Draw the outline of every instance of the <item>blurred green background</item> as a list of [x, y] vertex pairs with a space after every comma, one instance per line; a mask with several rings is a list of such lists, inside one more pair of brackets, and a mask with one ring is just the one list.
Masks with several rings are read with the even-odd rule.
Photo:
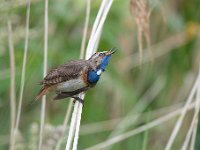
[[[121, 121], [128, 114], [132, 117], [137, 114], [141, 115], [135, 119], [129, 118], [130, 123], [134, 119], [134, 123], [124, 129], [123, 132], [136, 128], [152, 120], [180, 107], [188, 96], [191, 87], [197, 75], [200, 57], [199, 45], [200, 37], [199, 27], [200, 15], [200, 0], [149, 0], [147, 10], [151, 10], [149, 21], [150, 29], [151, 47], [154, 57], [153, 62], [150, 61], [146, 44], [144, 39], [143, 46], [143, 64], [140, 64], [138, 52], [137, 27], [134, 16], [130, 10], [130, 1], [120, 0], [115, 0], [112, 6], [104, 25], [98, 51], [108, 50], [115, 46], [118, 50], [113, 57], [106, 71], [102, 76], [100, 81], [95, 88], [88, 91], [86, 95], [81, 122], [82, 126], [78, 149], [82, 149], [104, 141]], [[40, 119], [41, 100], [30, 106], [29, 102], [33, 100], [40, 88], [38, 82], [42, 79], [43, 71], [44, 19], [44, 1], [35, 0], [31, 0], [30, 21], [30, 34], [28, 50], [26, 75], [22, 111], [17, 142], [17, 149], [36, 149]], [[25, 26], [26, 18], [26, 1], [22, 0], [15, 1], [0, 1], [0, 8], [0, 95], [0, 149], [8, 149], [10, 128], [10, 109], [9, 105], [10, 69], [8, 43], [7, 21], [8, 17], [12, 21], [16, 71], [16, 97], [18, 103], [24, 47]], [[61, 0], [54, 1], [50, 0], [49, 5], [48, 70], [69, 60], [78, 59], [80, 54], [80, 48], [85, 17], [85, 1]], [[176, 121], [175, 118], [163, 124], [145, 132], [133, 136], [114, 145], [111, 149], [115, 150], [128, 149], [126, 150], [139, 149], [164, 149]], [[45, 123], [45, 135], [43, 148], [53, 149], [60, 134], [59, 128], [63, 123], [69, 99], [58, 101], [52, 101], [52, 95], [47, 95], [47, 101]], [[173, 149], [180, 149], [182, 145], [193, 115], [193, 110], [186, 115], [181, 131], [176, 138]], [[91, 2], [91, 9], [88, 39], [97, 13], [101, 2], [101, 0]], [[64, 149], [66, 141], [62, 145], [62, 149]]]

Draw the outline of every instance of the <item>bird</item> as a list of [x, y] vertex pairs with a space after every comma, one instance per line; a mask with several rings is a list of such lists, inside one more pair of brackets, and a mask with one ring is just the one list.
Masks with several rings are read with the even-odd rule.
[[72, 60], [65, 63], [49, 71], [49, 72], [43, 79], [40, 83], [42, 86], [41, 90], [40, 90], [35, 99], [35, 101], [39, 99], [44, 95], [45, 95], [50, 92], [56, 92], [56, 96], [52, 99], [55, 100], [60, 100], [69, 97], [73, 98], [75, 103], [76, 100], [83, 104], [84, 100], [77, 96], [79, 94], [88, 90], [96, 85], [99, 80], [101, 75], [105, 70], [107, 66], [112, 55], [116, 52], [116, 48], [112, 48], [111, 50], [99, 52], [94, 53], [88, 60], [81, 59], [77, 60]]

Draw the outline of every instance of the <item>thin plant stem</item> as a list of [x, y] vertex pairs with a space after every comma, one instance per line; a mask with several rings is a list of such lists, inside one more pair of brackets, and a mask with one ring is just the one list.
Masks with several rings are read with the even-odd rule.
[[[113, 119], [112, 120], [108, 120], [94, 123], [86, 124], [81, 126], [80, 129], [80, 135], [85, 135], [98, 133], [111, 130], [122, 120], [126, 117], [125, 115], [125, 117]], [[183, 107], [183, 103], [179, 103], [174, 105], [162, 108], [152, 111], [151, 112], [151, 116], [153, 116], [153, 120], [155, 118], [158, 118], [160, 115], [169, 113], [173, 111]], [[145, 121], [144, 117], [149, 115], [149, 112], [144, 112], [146, 113], [138, 114], [133, 114], [130, 116], [128, 116], [129, 120], [134, 120], [139, 116], [141, 116], [139, 120], [138, 119], [137, 124], [143, 123]], [[67, 136], [63, 137], [66, 138], [66, 137]], [[134, 123], [136, 122], [131, 122]]]
[[160, 92], [163, 88], [164, 86], [164, 82], [162, 78], [158, 78], [154, 84], [148, 89], [144, 95], [125, 117], [120, 121], [116, 127], [111, 133], [108, 137], [108, 139], [109, 139], [119, 134], [120, 134], [126, 129], [130, 126], [137, 121], [138, 118], [140, 118], [140, 115], [137, 116], [133, 119], [129, 119], [129, 117], [133, 114], [137, 113], [141, 114], [149, 105], [150, 104], [155, 100], [155, 98]]
[[[83, 37], [82, 40], [83, 38], [81, 45], [80, 58], [83, 59], [84, 57], [85, 49], [87, 34], [88, 27], [89, 23], [90, 9], [90, 0], [86, 0], [86, 15], [84, 27], [83, 33]], [[77, 150], [78, 140], [79, 136], [80, 124], [81, 120], [82, 108], [82, 103], [81, 105], [78, 101], [76, 102], [78, 106], [77, 107], [77, 116], [73, 117], [76, 118], [77, 122], [76, 120], [76, 127], [74, 129], [75, 134], [73, 146], [73, 148], [72, 146], [73, 150]], [[85, 95], [84, 94], [80, 94], [80, 95], [82, 98], [83, 100]], [[75, 124], [71, 125], [74, 126], [75, 126]], [[76, 111], [75, 109], [74, 107], [74, 111]]]
[[75, 130], [76, 119], [78, 111], [79, 104], [80, 103], [76, 102], [74, 107], [74, 111], [73, 112], [70, 126], [69, 131], [67, 142], [65, 150], [70, 150], [71, 149], [71, 145], [73, 138]]
[[[122, 120], [127, 117], [126, 115], [125, 117], [113, 119], [111, 120], [104, 121], [88, 124], [82, 125], [81, 128], [80, 135], [86, 135], [91, 134], [98, 133], [115, 129], [114, 127], [121, 122], [119, 121]], [[176, 104], [174, 105], [162, 108], [152, 111], [151, 112], [151, 116], [154, 118], [161, 116], [158, 114], [169, 113], [183, 106], [180, 104]], [[149, 112], [146, 112], [141, 114], [139, 113], [133, 114], [128, 116], [128, 119], [131, 120], [135, 120], [139, 115], [140, 117], [140, 118], [137, 122], [137, 124], [143, 123], [145, 120], [145, 116], [148, 116], [149, 114]], [[133, 122], [129, 125], [132, 125], [136, 122]]]
[[[106, 0], [103, 0], [100, 7], [97, 15], [95, 21], [93, 25], [92, 30], [89, 41], [87, 47], [88, 50], [91, 44], [92, 40], [92, 38], [93, 38], [98, 26], [100, 20], [103, 12], [103, 8], [104, 10]], [[92, 51], [90, 54], [89, 52], [87, 49], [86, 53], [87, 51], [86, 55], [88, 55], [88, 57], [92, 55]], [[88, 52], [89, 54], [87, 54]]]
[[187, 150], [188, 144], [189, 146], [189, 141], [190, 141], [193, 129], [194, 125], [196, 121], [197, 116], [198, 118], [198, 113], [194, 112], [196, 113], [194, 115], [191, 123], [188, 131], [184, 141], [183, 145], [181, 149], [183, 150]]
[[[195, 147], [195, 142], [197, 130], [197, 127], [194, 127], [192, 134], [192, 137], [190, 146], [190, 150], [193, 150]], [[198, 123], [197, 121], [196, 123]]]
[[[105, 8], [102, 8], [104, 10], [101, 12], [101, 8], [101, 6], [99, 11], [98, 13], [100, 14], [101, 17], [96, 29], [97, 30], [93, 32], [95, 32], [93, 36], [92, 35], [91, 33], [91, 37], [90, 37], [86, 52], [86, 56], [85, 57], [86, 59], [90, 58], [90, 56], [97, 50], [93, 48], [97, 47], [98, 40], [100, 39], [99, 37], [101, 33], [103, 25], [107, 16], [109, 10], [112, 4], [113, 0], [108, 1], [104, 0], [103, 0], [101, 5], [105, 6]], [[98, 22], [98, 18], [94, 21], [97, 22]], [[107, 3], [104, 5], [102, 4]], [[103, 13], [101, 14], [99, 13], [101, 13]], [[98, 14], [97, 16], [99, 16]], [[95, 23], [94, 24], [95, 26]]]
[[[47, 73], [47, 62], [48, 46], [48, 0], [45, 0], [45, 6], [44, 15], [45, 13], [44, 18], [44, 69], [43, 76], [45, 77]], [[46, 96], [45, 94], [42, 98], [41, 114], [40, 123], [40, 128], [39, 139], [38, 150], [41, 150], [42, 146], [43, 133], [44, 129], [45, 118], [45, 114], [46, 100]]]
[[196, 80], [189, 96], [186, 102], [184, 107], [182, 108], [184, 108], [181, 113], [181, 114], [176, 123], [169, 139], [165, 148], [165, 150], [170, 150], [173, 143], [180, 128], [182, 124], [182, 123], [187, 111], [187, 108], [191, 102], [193, 98], [196, 91], [198, 84], [199, 79], [200, 81], [200, 76], [198, 76]]
[[[80, 124], [81, 120], [82, 108], [84, 106], [77, 101], [76, 101], [73, 114], [72, 117], [71, 125], [70, 126], [68, 138], [66, 146], [66, 150], [69, 150], [71, 146], [71, 142], [74, 132], [77, 132], [75, 133], [76, 137], [74, 138], [74, 142], [73, 147], [72, 149], [76, 150], [77, 148], [79, 133]], [[105, 8], [101, 8], [103, 9], [102, 17], [100, 14], [101, 17], [99, 23], [97, 24], [97, 28], [95, 32], [93, 37], [91, 36], [89, 40], [89, 43], [87, 47], [86, 54], [85, 58], [87, 59], [96, 51], [95, 46], [97, 49], [97, 44], [99, 39], [100, 39], [99, 37], [101, 33], [102, 29], [104, 23], [109, 10], [112, 4], [113, 0], [107, 1], [103, 0], [102, 3], [102, 5], [104, 1], [106, 3]], [[80, 94], [80, 96], [84, 98], [84, 94]], [[76, 122], [79, 125], [75, 127], [74, 127], [75, 125]], [[96, 23], [97, 21], [97, 17], [95, 21]], [[99, 11], [98, 14], [102, 12]], [[100, 15], [96, 15], [98, 16]]]
[[86, 45], [85, 47], [86, 43], [87, 35], [89, 23], [90, 11], [90, 2], [91, 4], [90, 0], [86, 0], [86, 16], [84, 26], [83, 34], [81, 46], [80, 57], [82, 60], [84, 57], [85, 49]]
[[16, 95], [15, 84], [15, 61], [14, 46], [13, 42], [12, 27], [10, 20], [9, 19], [7, 23], [8, 33], [8, 45], [9, 49], [10, 63], [10, 117], [11, 121], [10, 134], [10, 145], [9, 149], [12, 150], [14, 149], [14, 138], [13, 140], [14, 132], [15, 121], [16, 113], [16, 97], [15, 93]]
[[[92, 42], [93, 44], [91, 47], [92, 54], [96, 52], [97, 50], [98, 45], [100, 40], [100, 37], [102, 33], [102, 29], [105, 21], [107, 17], [107, 15], [112, 5], [113, 1], [114, 0], [111, 0], [107, 1], [107, 3], [104, 9], [101, 20], [100, 21], [98, 27], [96, 31], [96, 33], [92, 39], [94, 41]], [[90, 56], [86, 55], [86, 59], [88, 59], [91, 55]]]
[[28, 47], [29, 31], [29, 26], [30, 10], [30, 0], [27, 0], [27, 5], [26, 18], [26, 22], [25, 37], [24, 54], [23, 58], [22, 73], [21, 78], [20, 89], [19, 102], [17, 110], [16, 124], [15, 127], [13, 141], [14, 139], [14, 145], [15, 143], [16, 136], [19, 126], [19, 125], [21, 113], [22, 102], [24, 89], [25, 81], [26, 69], [27, 55]]
[[148, 138], [149, 133], [147, 129], [144, 134], [142, 145], [142, 150], [147, 150]]
[[200, 98], [199, 100], [200, 96], [200, 68], [199, 71], [199, 76], [198, 74], [199, 78], [197, 87], [196, 98], [196, 102], [194, 114], [192, 121], [186, 136], [182, 147], [182, 150], [187, 150], [188, 144], [189, 146], [190, 138], [191, 140], [191, 145], [193, 145], [190, 149], [192, 149], [190, 150], [194, 149], [194, 141], [195, 137], [194, 139], [195, 132], [193, 131], [196, 131], [197, 127], [198, 119], [198, 117], [200, 106], [199, 107], [200, 102]]
[[[137, 128], [122, 134], [114, 137], [103, 142], [88, 148], [84, 149], [85, 150], [96, 150], [105, 149], [110, 146], [121, 141], [122, 141], [135, 135], [150, 129], [166, 122], [172, 119], [181, 113], [184, 109], [184, 107], [179, 109], [178, 109], [163, 116], [148, 123]], [[195, 107], [195, 103], [191, 103], [186, 109], [187, 112]]]
[[140, 27], [138, 30], [137, 37], [138, 41], [139, 55], [140, 62], [142, 65], [143, 57], [143, 51], [142, 38], [142, 31]]
[[[90, 2], [91, 4], [90, 0], [86, 0], [86, 14], [84, 26], [82, 41], [81, 45], [80, 54], [80, 59], [83, 59], [84, 57], [85, 52], [85, 48], [87, 36], [88, 28], [89, 24], [90, 10]], [[63, 133], [64, 133], [66, 132], [67, 124], [69, 120], [69, 118], [72, 108], [72, 100], [71, 98], [67, 109], [67, 110], [65, 119], [63, 125]], [[62, 134], [61, 138], [58, 141], [56, 145], [56, 146], [55, 150], [59, 150], [63, 140], [64, 136], [64, 134], [63, 134]]]
[[[82, 108], [82, 104], [78, 103], [79, 108], [78, 109], [77, 117], [76, 128], [75, 127], [76, 131], [75, 129], [75, 135], [74, 139], [73, 148], [72, 150], [77, 150], [78, 141], [79, 135], [80, 126], [81, 118]], [[84, 95], [80, 95], [82, 96], [82, 99], [84, 99]]]
[[[199, 120], [198, 115], [199, 117], [200, 105], [200, 80], [199, 80], [197, 92], [196, 97], [196, 103], [195, 112], [197, 115], [195, 119], [193, 127], [192, 136], [190, 147], [191, 150], [193, 150], [195, 147], [195, 143], [197, 132], [197, 127]], [[200, 73], [200, 64], [199, 66], [199, 75]]]
[[[101, 18], [98, 26], [93, 38], [90, 38], [93, 40], [91, 40], [92, 42], [91, 47], [87, 47], [86, 55], [86, 59], [88, 59], [91, 55], [90, 56], [88, 55], [93, 53], [98, 49], [94, 49], [97, 48], [97, 43], [99, 43], [100, 37], [102, 31], [103, 25], [107, 16], [108, 12], [109, 11], [112, 4], [113, 0], [109, 0], [111, 1], [107, 1], [107, 4], [105, 6], [102, 17]], [[75, 135], [74, 139], [73, 148], [71, 149], [75, 150], [77, 149], [79, 133], [80, 124], [81, 120], [82, 108], [83, 107], [82, 104], [77, 101], [77, 102], [79, 107], [77, 107], [78, 111], [77, 118], [75, 119], [77, 119], [75, 131]], [[84, 94], [82, 95], [81, 93], [81, 96], [84, 100]]]
[[67, 124], [69, 120], [71, 111], [72, 109], [73, 101], [71, 98], [70, 101], [68, 105], [65, 117], [64, 121], [62, 127], [63, 125], [63, 132], [61, 136], [56, 145], [55, 150], [59, 150], [64, 138], [64, 133], [66, 132], [67, 128]]
[[[186, 32], [182, 32], [169, 37], [162, 41], [156, 44], [151, 46], [151, 49], [155, 51], [154, 52], [152, 55], [152, 59], [148, 53], [144, 53], [143, 55], [143, 59], [142, 64], [148, 63], [150, 61], [162, 56], [167, 54], [173, 50], [176, 50], [178, 46], [179, 47], [183, 45], [189, 41], [188, 37], [187, 39], [187, 34]], [[123, 63], [128, 62], [133, 62], [129, 65], [128, 66], [128, 70], [132, 68], [132, 67], [136, 67], [141, 65], [140, 57], [140, 53], [138, 51], [138, 53], [131, 55], [128, 56], [124, 58], [119, 60], [117, 63], [119, 64], [123, 62]], [[144, 51], [149, 51], [146, 49], [144, 49]]]

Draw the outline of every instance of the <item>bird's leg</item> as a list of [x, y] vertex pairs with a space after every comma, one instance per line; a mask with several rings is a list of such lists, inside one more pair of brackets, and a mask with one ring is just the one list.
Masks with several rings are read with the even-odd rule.
[[71, 97], [75, 99], [73, 101], [75, 104], [76, 100], [79, 101], [83, 106], [84, 104], [84, 100], [77, 96], [73, 96]]

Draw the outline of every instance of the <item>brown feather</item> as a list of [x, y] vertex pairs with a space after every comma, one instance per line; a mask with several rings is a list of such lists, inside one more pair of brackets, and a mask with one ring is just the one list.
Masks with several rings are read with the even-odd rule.
[[43, 86], [37, 95], [35, 99], [35, 101], [36, 101], [48, 92], [49, 86]]
[[80, 76], [82, 77], [84, 82], [87, 83], [87, 71], [90, 69], [94, 69], [95, 67], [87, 60], [73, 60], [75, 61], [70, 61], [62, 65], [61, 65], [54, 69], [52, 69], [40, 83], [43, 87], [38, 94], [35, 99], [36, 100], [37, 100], [44, 95], [50, 90], [54, 89], [56, 86], [58, 84], [69, 80], [78, 78]]
[[46, 85], [50, 86], [53, 85], [70, 80], [70, 79], [74, 79], [80, 76], [81, 73], [86, 66], [90, 68], [93, 68], [90, 63], [86, 60], [77, 60], [73, 61], [70, 61], [64, 64], [59, 66], [56, 68], [51, 70], [44, 79], [40, 82], [42, 85]]

